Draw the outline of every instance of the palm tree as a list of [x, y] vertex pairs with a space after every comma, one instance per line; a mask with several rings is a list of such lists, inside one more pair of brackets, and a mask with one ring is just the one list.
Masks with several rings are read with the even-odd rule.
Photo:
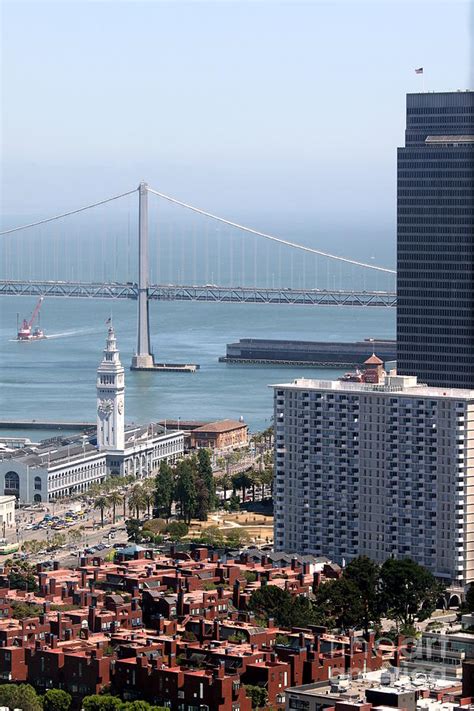
[[98, 509], [100, 510], [101, 518], [101, 527], [105, 526], [104, 525], [104, 510], [109, 507], [109, 502], [108, 498], [102, 495], [95, 499], [93, 506], [94, 506], [94, 509]]
[[234, 490], [238, 489], [242, 489], [242, 502], [246, 502], [245, 501], [246, 490], [253, 484], [251, 480], [248, 473], [244, 471], [238, 474], [234, 474], [232, 479]]
[[113, 523], [114, 525], [116, 522], [116, 507], [122, 503], [123, 498], [117, 490], [112, 490], [108, 497], [109, 504], [112, 507]]
[[252, 492], [252, 501], [255, 502], [256, 492], [256, 486], [260, 483], [260, 479], [259, 472], [252, 469], [247, 472], [250, 482], [250, 484]]
[[219, 488], [223, 489], [224, 499], [224, 503], [227, 499], [227, 492], [232, 486], [232, 480], [229, 474], [228, 473], [224, 473], [217, 480]]
[[265, 487], [269, 485], [272, 489], [273, 483], [273, 478], [274, 476], [273, 467], [266, 467], [260, 474], [261, 494], [262, 500], [264, 499]]
[[144, 509], [146, 505], [143, 489], [139, 484], [133, 487], [130, 493], [128, 501], [130, 511], [135, 510], [136, 514], [136, 519], [139, 519], [140, 515], [140, 511]]
[[146, 507], [148, 516], [150, 517], [151, 506], [154, 504], [154, 498], [155, 500], [154, 491], [148, 487], [147, 486], [143, 492], [143, 502]]

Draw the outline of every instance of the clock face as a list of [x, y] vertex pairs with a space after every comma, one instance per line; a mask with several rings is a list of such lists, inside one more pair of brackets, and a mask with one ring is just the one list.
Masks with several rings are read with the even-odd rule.
[[101, 399], [100, 401], [99, 399], [98, 410], [99, 413], [107, 418], [109, 417], [113, 409], [113, 401], [109, 399]]
[[119, 414], [122, 414], [123, 410], [123, 402], [124, 401], [120, 400], [118, 402], [118, 410]]

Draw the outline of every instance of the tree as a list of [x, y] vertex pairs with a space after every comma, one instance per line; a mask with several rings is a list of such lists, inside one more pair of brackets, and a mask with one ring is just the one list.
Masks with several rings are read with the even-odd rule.
[[261, 491], [262, 501], [265, 497], [265, 487], [271, 487], [272, 489], [274, 476], [273, 466], [268, 466], [260, 472], [259, 476], [261, 487]]
[[69, 539], [72, 544], [77, 544], [81, 541], [82, 537], [82, 535], [81, 531], [77, 528], [74, 528], [69, 530], [68, 535]]
[[116, 508], [122, 503], [123, 499], [122, 495], [116, 490], [114, 490], [109, 494], [108, 499], [109, 505], [112, 509], [112, 521], [114, 525], [116, 522]]
[[130, 511], [134, 511], [136, 520], [140, 519], [140, 512], [146, 507], [146, 503], [143, 490], [141, 486], [137, 484], [132, 489], [129, 496], [128, 502]]
[[30, 553], [35, 556], [39, 551], [43, 549], [44, 545], [43, 541], [33, 539], [29, 540], [23, 542], [22, 546], [22, 550], [26, 553]]
[[72, 698], [70, 694], [62, 690], [56, 689], [49, 689], [42, 698], [44, 711], [68, 711], [72, 702]]
[[195, 484], [195, 488], [196, 498], [194, 510], [194, 516], [201, 521], [207, 521], [208, 516], [210, 509], [210, 493], [203, 479], [197, 477]]
[[320, 623], [320, 619], [314, 609], [312, 604], [307, 598], [300, 596], [293, 596], [287, 591], [272, 585], [265, 585], [252, 593], [249, 603], [249, 608], [255, 612], [256, 616], [266, 619], [272, 617], [278, 625], [285, 627], [300, 626], [307, 626], [311, 624], [316, 624]]
[[228, 506], [230, 511], [238, 511], [240, 508], [240, 502], [238, 496], [237, 496], [234, 491], [228, 501]]
[[268, 695], [267, 690], [263, 687], [252, 685], [245, 685], [245, 691], [247, 696], [251, 699], [252, 709], [264, 709], [268, 708], [267, 704], [268, 700]]
[[225, 534], [226, 542], [229, 546], [236, 547], [241, 547], [247, 543], [249, 539], [249, 535], [247, 531], [236, 527], [228, 530]]
[[158, 511], [158, 513], [164, 515], [168, 520], [171, 516], [174, 492], [174, 474], [173, 470], [167, 462], [163, 461], [160, 466], [159, 473], [155, 478], [154, 504]]
[[252, 485], [252, 480], [247, 472], [242, 472], [237, 474], [232, 477], [234, 488], [242, 490], [242, 501], [245, 502], [246, 492]]
[[31, 617], [37, 617], [41, 613], [43, 608], [38, 605], [19, 600], [11, 603], [12, 611], [12, 618], [15, 619], [22, 620]]
[[346, 629], [361, 626], [364, 620], [364, 607], [361, 594], [356, 584], [352, 581], [345, 578], [341, 578], [336, 580], [331, 580], [320, 586], [316, 592], [314, 604], [317, 609], [324, 624], [329, 627], [338, 627]]
[[344, 571], [344, 578], [353, 582], [358, 588], [364, 609], [363, 620], [363, 627], [367, 634], [372, 624], [377, 624], [380, 620], [381, 614], [379, 588], [380, 567], [367, 556], [359, 556], [350, 562]]
[[85, 711], [121, 711], [122, 707], [122, 703], [120, 699], [116, 697], [108, 695], [92, 695], [84, 697], [82, 704], [82, 709]]
[[421, 621], [428, 618], [436, 608], [437, 600], [445, 593], [442, 586], [429, 571], [411, 559], [407, 558], [402, 560], [387, 559], [380, 569], [381, 603], [384, 613], [403, 627], [412, 627], [416, 620]]
[[474, 585], [472, 582], [466, 594], [465, 602], [468, 609], [470, 613], [474, 612]]
[[164, 519], [158, 518], [153, 518], [155, 519], [150, 519], [146, 521], [143, 525], [143, 531], [148, 531], [154, 535], [163, 533], [167, 527], [167, 523]]
[[95, 499], [93, 504], [94, 508], [100, 510], [101, 520], [101, 527], [105, 526], [104, 525], [104, 510], [109, 507], [109, 501], [107, 497], [102, 495]]
[[228, 473], [224, 473], [217, 478], [217, 487], [223, 491], [223, 498], [225, 503], [227, 499], [227, 491], [231, 488], [232, 484], [232, 479]]
[[15, 564], [10, 570], [8, 575], [10, 587], [11, 589], [24, 590], [28, 592], [34, 592], [38, 590], [37, 577], [35, 568], [25, 561], [22, 561]]
[[187, 525], [181, 521], [173, 521], [169, 523], [165, 531], [170, 535], [171, 539], [177, 541], [183, 538], [187, 535], [189, 530]]
[[247, 472], [250, 481], [250, 485], [252, 493], [252, 502], [255, 502], [256, 494], [256, 488], [260, 481], [260, 472], [252, 469]]
[[222, 531], [216, 526], [209, 526], [208, 528], [204, 529], [201, 533], [199, 537], [200, 542], [205, 545], [209, 545], [218, 547], [224, 545], [224, 537]]
[[128, 539], [133, 542], [138, 543], [141, 539], [142, 524], [139, 520], [133, 519], [129, 519], [125, 521]]
[[152, 491], [147, 485], [144, 489], [142, 494], [143, 498], [143, 504], [146, 508], [148, 517], [152, 516], [151, 515], [151, 507], [153, 506], [155, 499], [154, 491]]
[[196, 500], [195, 482], [194, 477], [193, 464], [191, 460], [186, 459], [179, 462], [176, 468], [176, 480], [175, 497], [179, 504], [180, 516], [189, 525], [194, 512]]
[[22, 711], [42, 711], [42, 707], [41, 700], [33, 687], [29, 684], [5, 684], [0, 686], [0, 706], [6, 707], [12, 709], [22, 709]]
[[210, 453], [208, 449], [201, 448], [198, 452], [197, 473], [207, 491], [208, 491], [209, 509], [211, 511], [215, 509], [217, 505], [216, 489], [212, 466]]

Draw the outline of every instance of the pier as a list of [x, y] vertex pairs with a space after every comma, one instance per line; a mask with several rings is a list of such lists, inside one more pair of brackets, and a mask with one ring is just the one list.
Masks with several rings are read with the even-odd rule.
[[96, 427], [96, 423], [86, 422], [55, 421], [41, 420], [34, 420], [0, 420], [0, 430], [7, 429], [51, 430], [84, 431], [93, 429]]

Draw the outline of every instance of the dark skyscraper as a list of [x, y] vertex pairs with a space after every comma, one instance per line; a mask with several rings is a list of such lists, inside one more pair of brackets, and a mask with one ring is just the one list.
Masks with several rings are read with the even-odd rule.
[[456, 92], [407, 94], [405, 147], [398, 149], [397, 289], [398, 293], [397, 328], [398, 373], [417, 375], [420, 381], [436, 386], [474, 388], [474, 92]]

